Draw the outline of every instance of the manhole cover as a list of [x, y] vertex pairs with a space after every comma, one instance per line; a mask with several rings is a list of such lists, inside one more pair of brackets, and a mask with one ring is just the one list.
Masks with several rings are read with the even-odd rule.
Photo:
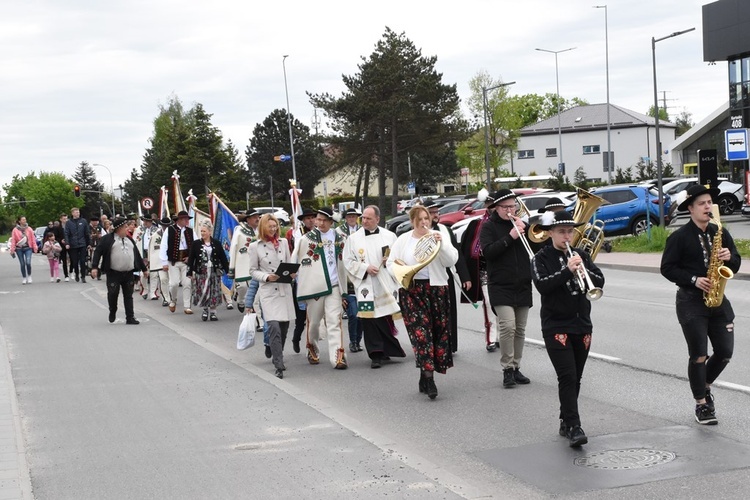
[[668, 451], [653, 450], [647, 449], [625, 449], [621, 450], [612, 450], [595, 453], [575, 459], [574, 464], [578, 466], [606, 470], [629, 470], [649, 468], [654, 466], [671, 462], [676, 458], [676, 454]]

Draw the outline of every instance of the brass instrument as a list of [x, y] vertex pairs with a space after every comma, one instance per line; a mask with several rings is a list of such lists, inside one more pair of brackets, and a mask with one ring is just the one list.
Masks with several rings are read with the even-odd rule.
[[[726, 282], [734, 277], [734, 273], [729, 267], [725, 266], [719, 258], [718, 254], [722, 247], [722, 241], [723, 227], [719, 220], [718, 213], [710, 213], [711, 221], [718, 226], [716, 234], [713, 239], [708, 271], [707, 276], [710, 280], [710, 288], [708, 292], [704, 292], [704, 302], [706, 306], [711, 308], [720, 306], [723, 301]], [[713, 208], [718, 208], [715, 204]]]
[[[580, 289], [586, 294], [586, 298], [591, 301], [595, 301], [599, 299], [603, 296], [603, 291], [600, 287], [595, 287], [586, 268], [581, 261], [581, 267], [577, 269], [576, 279]], [[565, 242], [567, 249], [569, 258], [573, 257], [576, 253], [572, 251], [570, 244]]]
[[588, 221], [594, 216], [596, 211], [601, 205], [605, 203], [605, 200], [583, 189], [576, 187], [578, 201], [573, 214], [573, 218], [576, 223], [587, 223], [582, 229], [577, 228], [570, 245], [586, 250], [593, 262], [596, 257], [604, 242], [604, 222], [600, 220]]
[[[521, 219], [525, 215], [528, 219], [530, 215], [530, 212], [524, 202], [519, 198], [515, 198], [518, 206], [514, 214], [509, 214], [509, 217], [514, 223], [516, 219]], [[530, 259], [534, 258], [534, 253], [531, 248], [525, 232], [519, 232], [519, 237]]]
[[441, 247], [441, 242], [435, 238], [436, 233], [431, 231], [422, 237], [417, 242], [414, 251], [414, 256], [418, 264], [414, 265], [406, 265], [401, 259], [395, 259], [392, 265], [392, 271], [396, 280], [401, 287], [408, 289], [411, 287], [414, 276], [422, 269], [431, 263], [437, 257]]

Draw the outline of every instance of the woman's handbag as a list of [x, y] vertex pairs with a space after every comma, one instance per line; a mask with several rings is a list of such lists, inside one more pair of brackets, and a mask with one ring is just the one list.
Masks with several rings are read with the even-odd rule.
[[244, 350], [255, 345], [256, 321], [257, 313], [248, 313], [250, 314], [245, 314], [243, 320], [240, 325], [238, 334], [237, 345], [237, 350]]

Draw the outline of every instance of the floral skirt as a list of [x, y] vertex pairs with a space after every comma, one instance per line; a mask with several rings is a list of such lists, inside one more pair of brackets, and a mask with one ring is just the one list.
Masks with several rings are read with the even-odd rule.
[[450, 307], [448, 294], [449, 286], [430, 286], [428, 282], [415, 281], [410, 290], [401, 289], [399, 299], [404, 322], [414, 351], [416, 366], [422, 370], [446, 373], [447, 369], [453, 366], [452, 351], [450, 341]]
[[221, 288], [221, 274], [214, 270], [208, 271], [206, 267], [202, 266], [198, 271], [193, 273], [192, 280], [192, 304], [202, 308], [215, 308], [221, 304], [223, 296]]

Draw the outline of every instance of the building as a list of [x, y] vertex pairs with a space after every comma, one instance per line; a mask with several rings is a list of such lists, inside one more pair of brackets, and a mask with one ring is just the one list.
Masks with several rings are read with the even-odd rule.
[[679, 137], [670, 146], [671, 161], [676, 173], [680, 173], [689, 176], [698, 176], [698, 150], [713, 149], [717, 151], [718, 167], [719, 172], [725, 172], [729, 169], [725, 151], [725, 132], [730, 115], [729, 102], [726, 102], [709, 115]]
[[[520, 176], [548, 174], [550, 170], [557, 170], [562, 156], [565, 166], [565, 175], [572, 178], [579, 167], [583, 167], [588, 179], [607, 179], [608, 175], [605, 168], [607, 141], [607, 104], [592, 104], [572, 108], [562, 112], [559, 118], [562, 143], [562, 155], [559, 151], [558, 115], [522, 128], [517, 150], [513, 153], [512, 168], [514, 173]], [[656, 158], [655, 121], [653, 117], [610, 104], [610, 132], [614, 168], [627, 169], [642, 160], [648, 161]], [[676, 126], [668, 122], [660, 122], [659, 130], [662, 144], [667, 145], [674, 141]], [[668, 150], [662, 150], [662, 162], [669, 161]]]

